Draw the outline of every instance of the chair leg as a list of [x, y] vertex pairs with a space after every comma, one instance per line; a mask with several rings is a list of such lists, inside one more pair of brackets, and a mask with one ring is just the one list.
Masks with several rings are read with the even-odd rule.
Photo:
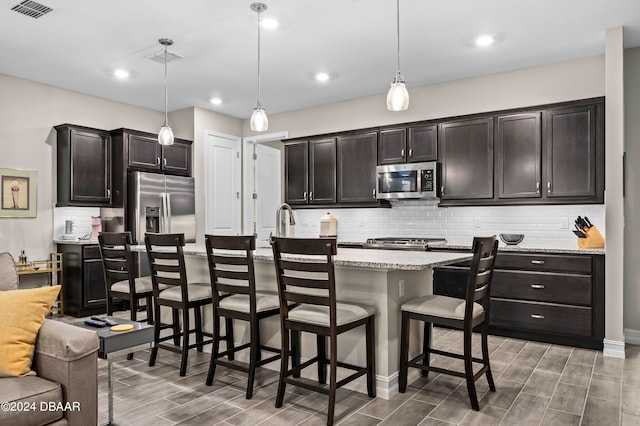
[[375, 360], [375, 319], [372, 315], [366, 325], [366, 343], [367, 365], [367, 390], [370, 397], [376, 397]]
[[330, 351], [329, 362], [330, 363], [329, 370], [329, 399], [327, 421], [327, 426], [332, 426], [334, 421], [335, 404], [336, 400], [337, 380], [337, 336], [332, 334], [329, 338]]
[[288, 374], [288, 364], [290, 352], [289, 345], [289, 330], [281, 326], [281, 362], [278, 387], [275, 405], [276, 409], [282, 407], [284, 396], [285, 391], [286, 387], [285, 378]]
[[228, 357], [228, 361], [233, 361], [235, 357], [234, 356], [234, 352], [231, 351], [234, 349], [234, 343], [233, 322], [233, 318], [225, 318], [226, 345], [227, 351], [230, 351]]
[[402, 311], [401, 330], [400, 360], [399, 383], [399, 393], [405, 393], [407, 386], [408, 366], [409, 344], [409, 331], [410, 324], [409, 313], [405, 311]]
[[326, 355], [326, 337], [318, 334], [317, 336], [317, 350], [318, 360], [317, 364], [318, 372], [318, 379], [320, 384], [326, 384], [327, 374], [327, 369], [328, 365]]
[[189, 309], [185, 306], [182, 310], [183, 314], [182, 335], [182, 346], [181, 357], [180, 376], [184, 376], [186, 375], [188, 355], [189, 339]]
[[483, 364], [487, 367], [486, 376], [489, 386], [491, 391], [495, 392], [496, 390], [490, 366], [488, 348], [487, 328], [488, 322], [486, 319], [481, 329], [481, 340], [482, 346]]
[[255, 375], [257, 367], [258, 358], [260, 350], [260, 338], [258, 326], [258, 321], [257, 319], [254, 321], [250, 321], [250, 357], [248, 378], [246, 394], [246, 399], [251, 399], [252, 397]]
[[153, 324], [153, 305], [152, 298], [153, 297], [150, 296], [146, 297], [146, 308], [147, 320], [147, 324]]
[[300, 343], [300, 332], [295, 330], [291, 330], [291, 347], [292, 369], [294, 370], [293, 375], [294, 378], [300, 378], [300, 371], [296, 371], [300, 364], [300, 354], [301, 350]]
[[180, 332], [181, 334], [180, 325], [179, 314], [178, 309], [174, 308], [172, 308], [173, 323], [174, 345], [179, 347], [180, 343]]
[[107, 297], [107, 315], [111, 316], [111, 314], [112, 316], [114, 311], [113, 308], [113, 299], [108, 292]]
[[201, 309], [198, 305], [194, 309], [194, 314], [196, 334], [196, 341], [197, 345], [196, 347], [198, 352], [203, 352], [203, 337], [202, 318]]
[[432, 327], [431, 323], [424, 322], [423, 341], [423, 365], [428, 369], [424, 370], [421, 370], [421, 375], [424, 377], [428, 377], [429, 371], [430, 361], [431, 353], [430, 355], [431, 341], [431, 333]]
[[464, 358], [465, 372], [467, 388], [471, 404], [473, 410], [479, 411], [479, 407], [475, 385], [473, 370], [471, 341], [472, 339], [472, 331], [470, 325], [464, 331]]
[[[130, 303], [131, 307], [130, 313], [130, 317], [132, 321], [137, 321], [137, 313], [136, 315], [137, 309], [137, 301], [132, 298]], [[133, 352], [131, 352], [127, 354], [127, 360], [132, 360], [134, 355]]]
[[221, 339], [219, 331], [220, 325], [220, 317], [215, 313], [215, 309], [214, 307], [213, 326], [213, 330], [214, 332], [212, 349], [209, 368], [206, 381], [206, 385], [208, 386], [212, 385], [215, 373], [216, 367], [216, 361], [218, 357], [220, 339]]
[[154, 345], [152, 349], [149, 361], [149, 366], [154, 366], [157, 357], [159, 341], [160, 337], [160, 329], [161, 325], [160, 318], [160, 306], [156, 303], [154, 303], [154, 309], [156, 321], [154, 323]]

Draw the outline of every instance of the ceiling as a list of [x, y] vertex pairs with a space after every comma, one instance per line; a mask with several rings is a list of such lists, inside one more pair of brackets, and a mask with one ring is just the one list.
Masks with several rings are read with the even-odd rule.
[[[166, 37], [175, 41], [169, 50], [183, 58], [168, 63], [169, 111], [194, 106], [245, 119], [249, 117], [257, 97], [257, 16], [249, 7], [251, 0], [109, 0], [38, 0], [54, 10], [36, 20], [10, 10], [21, 1], [5, 2], [0, 8], [0, 73], [160, 111], [164, 109], [163, 65], [147, 58], [163, 50], [157, 39]], [[640, 0], [400, 0], [400, 32], [401, 70], [406, 79], [409, 92], [414, 87], [579, 58], [604, 54], [606, 28], [625, 26], [625, 47], [640, 46]], [[262, 103], [268, 114], [288, 111], [386, 92], [396, 70], [396, 2], [392, 0], [264, 0], [268, 7], [261, 17], [277, 19], [279, 26], [272, 30], [262, 29]], [[498, 42], [483, 49], [475, 46], [473, 38], [482, 34], [493, 34]], [[128, 80], [116, 80], [111, 73], [118, 68], [125, 68], [132, 74]], [[314, 81], [313, 76], [318, 71], [328, 72], [332, 78], [326, 82]], [[208, 101], [216, 95], [224, 102], [214, 106]]]

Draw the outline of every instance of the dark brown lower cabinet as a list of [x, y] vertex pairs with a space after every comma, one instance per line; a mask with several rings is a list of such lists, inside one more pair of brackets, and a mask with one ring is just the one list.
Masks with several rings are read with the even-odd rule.
[[104, 278], [104, 272], [98, 245], [94, 244], [83, 245], [79, 244], [58, 244], [58, 252], [62, 253], [64, 258], [63, 271], [63, 294], [66, 313], [76, 317], [106, 313], [106, 292]]
[[[500, 252], [497, 257], [491, 294], [490, 333], [498, 335], [586, 348], [602, 349], [604, 334], [604, 255], [598, 255], [531, 253], [516, 254]], [[468, 272], [468, 264], [463, 263], [434, 269], [434, 293], [463, 298]]]

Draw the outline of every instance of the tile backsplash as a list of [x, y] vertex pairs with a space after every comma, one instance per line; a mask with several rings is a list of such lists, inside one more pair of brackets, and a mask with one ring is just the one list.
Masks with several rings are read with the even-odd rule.
[[442, 237], [452, 244], [469, 244], [474, 235], [487, 235], [505, 233], [521, 233], [525, 235], [522, 245], [534, 247], [576, 247], [576, 237], [572, 232], [574, 220], [578, 216], [587, 216], [591, 221], [605, 235], [604, 223], [605, 205], [501, 206], [461, 207], [437, 207], [437, 201], [424, 201], [413, 200], [393, 202], [391, 209], [379, 208], [303, 209], [295, 210], [295, 235], [299, 237], [318, 237], [320, 219], [328, 210], [336, 217], [338, 225], [338, 239], [344, 241], [362, 241], [372, 237]]
[[100, 216], [100, 207], [55, 207], [53, 218], [54, 216], [53, 236], [54, 240], [59, 240], [65, 232], [65, 220], [73, 220], [73, 230], [72, 234], [78, 237], [91, 233], [91, 216]]

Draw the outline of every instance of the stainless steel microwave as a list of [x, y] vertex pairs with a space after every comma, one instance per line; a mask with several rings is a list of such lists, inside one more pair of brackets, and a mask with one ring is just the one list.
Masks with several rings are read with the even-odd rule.
[[431, 162], [400, 164], [377, 166], [376, 199], [434, 199], [439, 197], [440, 182], [439, 169], [439, 163], [435, 162]]

